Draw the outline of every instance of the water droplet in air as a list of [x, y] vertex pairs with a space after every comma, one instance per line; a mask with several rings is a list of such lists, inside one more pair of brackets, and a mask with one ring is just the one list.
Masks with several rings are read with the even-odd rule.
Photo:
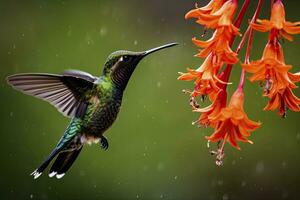
[[222, 198], [224, 200], [228, 200], [229, 198], [230, 197], [226, 194], [224, 194]]
[[259, 173], [263, 173], [264, 171], [264, 163], [261, 161], [257, 163], [256, 166], [256, 172]]
[[163, 171], [165, 167], [164, 163], [163, 162], [159, 162], [161, 163], [158, 163], [157, 168], [158, 171]]
[[300, 140], [300, 133], [297, 133], [296, 138], [298, 140]]
[[157, 82], [157, 87], [160, 88], [161, 86], [161, 82]]
[[103, 26], [100, 30], [100, 34], [101, 36], [105, 36], [107, 33], [107, 29], [104, 27]]
[[281, 165], [282, 165], [282, 168], [286, 168], [287, 166], [287, 164], [284, 160]]
[[244, 181], [242, 181], [241, 186], [244, 187], [246, 186], [246, 182]]
[[221, 186], [223, 185], [223, 180], [218, 180], [217, 183], [220, 187]]

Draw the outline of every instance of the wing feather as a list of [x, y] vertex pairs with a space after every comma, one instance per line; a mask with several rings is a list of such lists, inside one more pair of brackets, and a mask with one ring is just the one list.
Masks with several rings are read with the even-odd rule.
[[14, 88], [28, 95], [34, 96], [41, 99], [47, 101], [57, 108], [63, 115], [70, 117], [82, 117], [85, 113], [87, 106], [87, 100], [85, 95], [88, 91], [92, 89], [97, 78], [85, 72], [80, 71], [76, 70], [70, 70], [65, 72], [61, 75], [51, 74], [40, 74], [36, 73], [24, 74], [18, 74], [10, 76], [7, 79], [8, 83]]

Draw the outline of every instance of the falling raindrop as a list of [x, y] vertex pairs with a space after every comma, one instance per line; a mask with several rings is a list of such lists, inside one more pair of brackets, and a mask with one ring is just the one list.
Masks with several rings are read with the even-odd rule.
[[103, 26], [100, 30], [100, 34], [102, 37], [106, 35], [107, 33], [107, 29], [104, 27]]
[[245, 182], [247, 181], [242, 181], [241, 186], [244, 187], [245, 187], [247, 183]]
[[223, 185], [223, 180], [218, 180], [217, 183], [220, 187], [221, 186]]
[[158, 163], [157, 168], [158, 171], [163, 171], [165, 167], [163, 162], [159, 162], [161, 163]]
[[71, 26], [68, 26], [67, 36], [71, 36], [72, 35], [72, 31]]
[[146, 171], [150, 168], [146, 165], [144, 165], [143, 168], [144, 171]]
[[264, 171], [264, 163], [261, 161], [257, 163], [256, 166], [256, 172], [259, 173], [263, 173]]
[[286, 161], [284, 161], [281, 163], [282, 167], [282, 168], [286, 168], [287, 166], [287, 165]]
[[298, 140], [300, 140], [300, 133], [297, 133], [296, 138]]
[[157, 87], [160, 88], [161, 86], [161, 82], [157, 82]]
[[85, 171], [81, 170], [79, 174], [81, 176], [85, 176]]
[[224, 194], [222, 198], [222, 200], [228, 200], [229, 198], [228, 194]]

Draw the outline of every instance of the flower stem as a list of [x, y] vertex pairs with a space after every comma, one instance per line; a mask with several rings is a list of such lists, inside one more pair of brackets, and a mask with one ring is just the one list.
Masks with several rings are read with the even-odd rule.
[[[244, 17], [249, 6], [250, 2], [250, 0], [245, 0], [239, 13], [234, 24], [237, 28], [239, 28]], [[228, 82], [231, 70], [233, 65], [231, 64], [227, 64], [227, 65], [223, 72], [221, 73], [220, 78], [222, 80], [225, 82]], [[235, 36], [233, 36], [230, 41], [229, 45], [232, 46], [233, 42], [234, 42]], [[227, 85], [228, 84], [224, 85], [224, 89], [226, 89]]]
[[[253, 38], [253, 30], [250, 25], [249, 25], [247, 29], [248, 32], [249, 30], [249, 34], [247, 46], [246, 50], [244, 63], [248, 64], [250, 61], [250, 54]], [[251, 23], [254, 23], [256, 20], [260, 11], [263, 1], [264, 0], [259, 0], [256, 10], [251, 20]], [[240, 80], [240, 82], [238, 87], [242, 89], [243, 89], [245, 77], [245, 71], [246, 70], [242, 69]]]
[[[239, 28], [244, 17], [249, 6], [250, 2], [250, 0], [245, 0], [239, 13], [234, 24], [234, 27], [235, 25], [238, 29]], [[233, 37], [232, 38], [230, 42], [230, 46], [231, 46], [234, 40], [235, 36]]]

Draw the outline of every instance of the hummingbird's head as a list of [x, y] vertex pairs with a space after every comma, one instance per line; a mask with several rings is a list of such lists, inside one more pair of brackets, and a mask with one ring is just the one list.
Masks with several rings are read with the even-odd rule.
[[111, 77], [113, 83], [122, 88], [125, 89], [126, 86], [131, 76], [139, 62], [145, 57], [150, 54], [159, 50], [177, 45], [177, 43], [172, 43], [161, 46], [148, 50], [140, 52], [135, 52], [123, 50], [118, 51], [114, 52], [108, 56], [107, 60], [104, 66], [103, 73], [104, 76]]

